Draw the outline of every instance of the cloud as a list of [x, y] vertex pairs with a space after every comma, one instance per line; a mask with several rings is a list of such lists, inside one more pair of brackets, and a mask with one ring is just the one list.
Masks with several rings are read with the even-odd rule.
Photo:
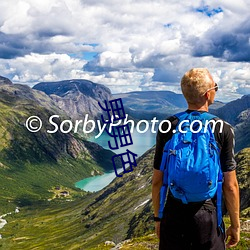
[[23, 57], [20, 57], [6, 61], [7, 60], [0, 59], [0, 62], [2, 66], [1, 71], [4, 75], [10, 75], [14, 83], [22, 83], [27, 84], [31, 86], [38, 82], [45, 81], [56, 81], [64, 79], [74, 78], [76, 69], [80, 70], [86, 61], [78, 59], [72, 58], [66, 54], [58, 54], [54, 53], [47, 55], [43, 55], [32, 53]]
[[[157, 0], [153, 1], [147, 0], [129, 1], [105, 0], [101, 1], [91, 0], [42, 0], [11, 0], [0, 2], [0, 43], [1, 73], [15, 81], [32, 84], [39, 81], [48, 79], [59, 80], [73, 78], [85, 78], [109, 86], [113, 92], [135, 90], [170, 90], [180, 91], [179, 86], [180, 79], [187, 70], [193, 67], [207, 67], [219, 81], [222, 90], [228, 93], [226, 99], [233, 98], [249, 91], [249, 78], [246, 73], [249, 68], [250, 48], [249, 36], [250, 32], [250, 16], [249, 12], [250, 4], [248, 0], [229, 1], [215, 0], [183, 1], [185, 2]], [[217, 93], [219, 97], [223, 99], [225, 95]]]
[[250, 62], [250, 43], [249, 39], [250, 35], [250, 19], [248, 19], [238, 24], [238, 27], [234, 28], [235, 29], [225, 31], [220, 27], [215, 28], [213, 31], [209, 31], [202, 37], [196, 41], [195, 46], [193, 51], [193, 55], [198, 57], [211, 55], [215, 57], [223, 59], [227, 61], [246, 62]]

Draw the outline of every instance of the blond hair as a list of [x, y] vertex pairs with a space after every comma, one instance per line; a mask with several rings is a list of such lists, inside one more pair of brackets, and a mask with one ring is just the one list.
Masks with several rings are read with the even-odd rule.
[[209, 71], [205, 68], [193, 68], [184, 74], [181, 81], [181, 86], [182, 92], [184, 96], [188, 103], [192, 104], [196, 104], [201, 102], [201, 98], [207, 90], [208, 89], [212, 87], [213, 81], [212, 77]]

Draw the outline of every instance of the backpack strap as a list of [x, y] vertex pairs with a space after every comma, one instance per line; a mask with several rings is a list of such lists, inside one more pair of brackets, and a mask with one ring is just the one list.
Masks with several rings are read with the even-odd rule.
[[[222, 187], [223, 177], [223, 173], [220, 166], [218, 175], [217, 192], [216, 204], [217, 210], [217, 224], [218, 228], [220, 228], [223, 233], [224, 229], [222, 227]], [[218, 117], [212, 114], [207, 112], [206, 112], [202, 114], [203, 116], [206, 120], [210, 120]]]
[[222, 188], [223, 174], [221, 168], [219, 170], [217, 188], [217, 199], [216, 203], [217, 207], [217, 224], [219, 228], [220, 228], [222, 232], [224, 231], [222, 227]]
[[203, 114], [202, 112], [202, 117], [206, 120], [211, 120], [215, 118], [216, 118], [218, 117], [208, 112], [204, 112]]
[[158, 216], [161, 220], [163, 217], [163, 213], [165, 205], [165, 202], [167, 194], [168, 189], [168, 185], [164, 185], [164, 183], [160, 190], [160, 205], [158, 215]]
[[[223, 233], [224, 229], [222, 227], [222, 187], [223, 177], [223, 173], [220, 166], [218, 175], [217, 192], [216, 204], [217, 210], [217, 224], [218, 228], [220, 228]], [[207, 112], [202, 114], [203, 116], [206, 120], [210, 120], [218, 117], [210, 113]]]
[[[163, 217], [163, 213], [165, 205], [165, 202], [168, 190], [168, 168], [165, 166], [168, 166], [169, 155], [170, 155], [166, 148], [165, 149], [166, 145], [165, 143], [163, 155], [161, 163], [160, 169], [163, 173], [163, 184], [160, 190], [160, 205], [159, 210], [158, 217], [161, 218]], [[174, 117], [178, 118], [179, 122], [178, 123], [182, 120], [184, 120], [188, 115], [189, 114], [185, 111], [183, 112], [181, 112], [174, 115]]]

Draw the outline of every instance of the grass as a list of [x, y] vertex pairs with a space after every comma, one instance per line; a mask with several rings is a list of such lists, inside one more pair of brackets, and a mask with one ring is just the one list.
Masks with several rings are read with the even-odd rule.
[[77, 199], [76, 201], [68, 202], [65, 200], [56, 200], [38, 205], [34, 205], [31, 207], [20, 208], [20, 213], [10, 215], [6, 217], [8, 223], [0, 232], [3, 238], [0, 242], [2, 249], [23, 249], [27, 250], [32, 249], [79, 249], [83, 242], [83, 231], [84, 227], [81, 223], [81, 216], [82, 200]]

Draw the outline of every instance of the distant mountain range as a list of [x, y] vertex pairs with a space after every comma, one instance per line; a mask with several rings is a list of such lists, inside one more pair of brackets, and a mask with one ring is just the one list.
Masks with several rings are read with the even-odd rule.
[[240, 97], [242, 98], [235, 100], [234, 100], [221, 107], [215, 111], [213, 112], [217, 115], [234, 126], [238, 124], [240, 122], [239, 117], [241, 113], [249, 109], [250, 107], [250, 94]]
[[[100, 119], [100, 116], [103, 112], [97, 102], [103, 103], [104, 101], [118, 98], [122, 98], [125, 109], [129, 116], [136, 121], [143, 119], [152, 119], [153, 117], [157, 117], [157, 119], [164, 119], [168, 116], [186, 109], [187, 105], [183, 95], [174, 93], [170, 91], [147, 91], [124, 93], [112, 95], [110, 90], [103, 85], [94, 83], [87, 80], [74, 79], [56, 82], [41, 82], [34, 86], [33, 89], [41, 91], [48, 95], [50, 98], [49, 103], [53, 102], [53, 105], [65, 112], [67, 116], [74, 120], [79, 119], [83, 119], [86, 114], [88, 114], [90, 119]], [[250, 138], [245, 136], [250, 134], [249, 121], [250, 95], [246, 95], [241, 98], [225, 104], [217, 101], [212, 105], [210, 107], [210, 112], [230, 123], [235, 127], [236, 141], [236, 152], [243, 148], [250, 146]], [[6, 84], [11, 84], [11, 81], [1, 76], [0, 81]]]
[[122, 98], [122, 100], [127, 112], [133, 117], [139, 119], [151, 119], [156, 116], [158, 119], [163, 119], [171, 114], [179, 112], [180, 109], [186, 109], [187, 105], [183, 95], [179, 94], [169, 91], [136, 91], [138, 92], [133, 92], [118, 94], [113, 95], [113, 98]]
[[[114, 94], [112, 98], [122, 98], [123, 103], [128, 114], [137, 119], [152, 119], [154, 116], [158, 119], [164, 119], [169, 116], [176, 113], [183, 111], [187, 108], [187, 104], [185, 99], [182, 94], [177, 94], [173, 92], [169, 91], [137, 91], [135, 92], [124, 93], [118, 94]], [[214, 110], [223, 107], [224, 103], [216, 101], [212, 106], [211, 104], [210, 110]]]
[[[118, 98], [122, 98], [123, 104], [127, 113], [136, 120], [141, 119], [151, 119], [156, 116], [159, 119], [163, 119], [172, 114], [186, 109], [187, 105], [183, 95], [168, 91], [140, 91], [112, 95], [110, 90], [103, 85], [94, 83], [87, 80], [74, 79], [70, 80], [66, 80], [57, 82], [42, 82], [37, 84], [32, 88], [34, 89], [42, 91], [51, 97], [58, 107], [63, 110], [73, 119], [78, 119], [87, 114], [92, 118], [99, 119], [101, 114], [103, 113], [98, 103], [98, 101], [102, 103], [105, 100], [109, 100]], [[211, 107], [212, 110], [220, 108], [224, 105], [222, 102], [216, 102]]]
[[[53, 101], [56, 106], [67, 114], [72, 120], [83, 119], [86, 114], [88, 114], [90, 119], [100, 119], [100, 116], [103, 112], [97, 102], [103, 103], [104, 101], [118, 98], [122, 98], [125, 109], [129, 116], [136, 121], [144, 119], [151, 119], [154, 117], [161, 120], [175, 113], [180, 112], [186, 109], [187, 105], [183, 95], [168, 91], [145, 91], [116, 94], [112, 95], [110, 90], [103, 85], [94, 83], [87, 80], [74, 79], [56, 82], [45, 82], [39, 83], [32, 88], [46, 93]], [[236, 141], [236, 152], [246, 147], [250, 147], [250, 139], [244, 135], [250, 135], [249, 120], [247, 114], [249, 114], [250, 104], [250, 95], [246, 95], [241, 98], [225, 104], [221, 102], [217, 101], [209, 107], [210, 112], [230, 123], [235, 127]], [[0, 80], [11, 83], [7, 78], [1, 78]]]

